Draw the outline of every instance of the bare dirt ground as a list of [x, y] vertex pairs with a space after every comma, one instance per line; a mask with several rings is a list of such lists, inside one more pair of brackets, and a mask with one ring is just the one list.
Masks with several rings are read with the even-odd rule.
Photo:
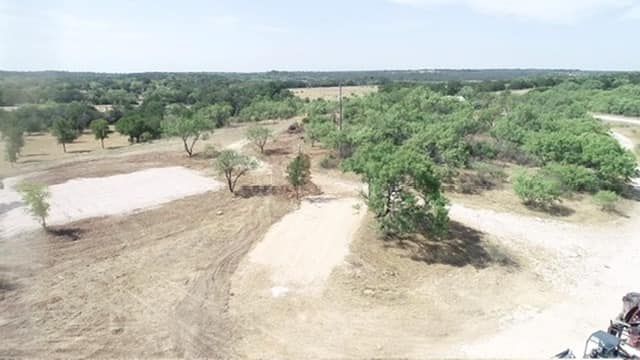
[[[238, 335], [233, 320], [226, 313], [229, 294], [229, 278], [252, 244], [260, 239], [271, 225], [293, 208], [289, 197], [266, 192], [257, 194], [248, 191], [237, 197], [221, 191], [190, 196], [156, 208], [131, 214], [92, 218], [53, 227], [49, 233], [41, 231], [27, 232], [0, 240], [0, 333], [3, 339], [0, 349], [0, 356], [55, 357], [128, 357], [134, 356], [193, 357], [234, 357], [234, 340]], [[92, 157], [90, 161], [74, 161], [67, 159], [45, 166], [38, 172], [24, 175], [51, 184], [62, 184], [75, 176], [90, 177], [123, 174], [156, 166], [187, 163], [193, 168], [211, 167], [210, 161], [198, 158], [188, 159], [183, 155], [170, 155], [162, 150], [173, 144], [168, 144], [153, 151], [139, 151], [135, 148], [111, 157]], [[239, 129], [220, 130], [218, 141], [227, 146], [237, 146], [242, 133]], [[259, 173], [243, 179], [239, 185], [241, 189], [270, 181]], [[122, 194], [114, 193], [112, 197], [128, 198], [124, 188]], [[166, 176], [160, 174], [161, 184], [168, 185]]]
[[[60, 225], [81, 219], [124, 214], [145, 209], [185, 197], [209, 191], [217, 191], [224, 187], [223, 183], [203, 176], [196, 172], [182, 167], [164, 167], [147, 169], [113, 176], [74, 179], [61, 184], [57, 184], [49, 187], [50, 197], [49, 202], [51, 207], [47, 222], [51, 225]], [[26, 206], [22, 204], [20, 195], [14, 188], [18, 184], [19, 178], [4, 179], [4, 189], [0, 189], [0, 203], [5, 206], [0, 219], [0, 238], [7, 238], [24, 231], [37, 229], [40, 225], [28, 214]]]
[[[289, 89], [294, 95], [304, 99], [317, 100], [315, 99], [333, 100], [337, 100], [339, 93], [339, 87], [312, 87], [310, 88], [297, 88]], [[344, 97], [362, 96], [379, 91], [377, 86], [343, 86], [342, 89]]]
[[[640, 260], [635, 256], [640, 250], [640, 244], [635, 241], [640, 231], [637, 221], [640, 211], [636, 203], [631, 204], [625, 216], [617, 216], [589, 225], [469, 207], [454, 203], [451, 208], [452, 236], [444, 241], [432, 241], [423, 238], [388, 241], [381, 240], [373, 227], [373, 219], [367, 218], [351, 242], [351, 251], [342, 265], [335, 266], [322, 291], [310, 293], [293, 292], [283, 285], [269, 289], [278, 271], [278, 264], [257, 270], [250, 260], [245, 259], [231, 282], [235, 295], [230, 303], [230, 312], [246, 330], [238, 348], [247, 357], [323, 358], [328, 357], [402, 357], [413, 358], [436, 357], [528, 358], [552, 355], [568, 347], [578, 351], [589, 333], [606, 326], [619, 309], [621, 296], [637, 286], [634, 274], [640, 266]], [[317, 169], [313, 179], [323, 191], [351, 197], [363, 188], [357, 181]], [[287, 238], [302, 239], [308, 231], [306, 227], [288, 230]], [[304, 246], [291, 242], [288, 246], [298, 248]]]
[[0, 329], [3, 339], [0, 349], [1, 356], [56, 357], [227, 357], [233, 355], [234, 323], [226, 314], [230, 275], [253, 243], [259, 240], [271, 225], [290, 210], [290, 202], [271, 197], [236, 198], [224, 192], [201, 195], [176, 201], [167, 206], [123, 217], [106, 217], [75, 222], [59, 229], [67, 236], [52, 236], [37, 232], [12, 239], [1, 244], [3, 256], [2, 272], [5, 282], [0, 298]]
[[[54, 228], [53, 235], [36, 231], [0, 240], [0, 356], [57, 357], [200, 357], [234, 358], [507, 357], [546, 357], [584, 340], [591, 331], [604, 327], [620, 308], [620, 296], [638, 286], [636, 278], [640, 208], [634, 204], [624, 216], [594, 224], [574, 223], [480, 208], [453, 202], [451, 236], [441, 242], [418, 236], [402, 239], [381, 240], [371, 215], [355, 203], [362, 185], [356, 177], [317, 166], [326, 149], [304, 147], [313, 159], [313, 182], [304, 193], [336, 199], [317, 203], [306, 201], [298, 208], [286, 183], [284, 168], [302, 142], [298, 135], [281, 134], [260, 154], [243, 139], [243, 128], [219, 130], [209, 142], [232, 147], [258, 158], [265, 166], [240, 181], [237, 197], [223, 191], [202, 193], [134, 214], [85, 219]], [[64, 157], [37, 166], [19, 165], [18, 172], [54, 185], [77, 177], [108, 176], [164, 166], [182, 166], [212, 177], [210, 161], [199, 157], [186, 159], [177, 141], [163, 141], [72, 158]], [[289, 122], [271, 125], [282, 131]]]

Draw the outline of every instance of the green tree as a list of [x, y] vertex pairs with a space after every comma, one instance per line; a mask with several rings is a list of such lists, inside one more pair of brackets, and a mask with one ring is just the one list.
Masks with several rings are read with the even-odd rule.
[[264, 148], [269, 139], [271, 139], [272, 135], [272, 131], [266, 127], [260, 126], [253, 126], [247, 130], [246, 134], [247, 138], [255, 144], [259, 148], [261, 153], [264, 153]]
[[16, 162], [23, 146], [24, 146], [24, 140], [23, 131], [19, 125], [15, 124], [4, 124], [2, 128], [2, 137], [5, 143], [5, 155], [7, 160], [12, 164]]
[[361, 174], [368, 185], [368, 192], [365, 197], [369, 207], [374, 213], [385, 235], [397, 235], [401, 236], [413, 232], [425, 230], [436, 236], [442, 236], [447, 233], [448, 225], [448, 218], [447, 201], [442, 194], [440, 181], [435, 171], [433, 162], [424, 154], [411, 146], [405, 146], [398, 148], [387, 142], [375, 144], [363, 144], [347, 162], [347, 168]]
[[104, 150], [104, 139], [108, 137], [110, 131], [109, 130], [109, 125], [107, 121], [103, 119], [98, 119], [100, 120], [94, 120], [90, 125], [92, 133], [94, 134], [95, 139], [100, 140], [101, 144], [101, 146]]
[[64, 153], [66, 153], [66, 144], [71, 143], [78, 138], [79, 135], [73, 122], [69, 120], [61, 118], [55, 121], [52, 128], [53, 135], [58, 139], [58, 143], [62, 144]]
[[206, 114], [199, 112], [195, 114], [185, 110], [177, 108], [170, 108], [162, 123], [162, 129], [165, 135], [179, 137], [183, 143], [185, 152], [191, 157], [193, 156], [193, 150], [195, 145], [198, 140], [212, 132], [215, 125]]
[[330, 123], [326, 121], [321, 121], [313, 119], [305, 126], [306, 139], [310, 142], [312, 148], [317, 141], [321, 141], [327, 137], [332, 131], [334, 127]]
[[516, 176], [513, 187], [515, 192], [525, 205], [533, 206], [541, 208], [547, 208], [557, 201], [558, 201], [562, 192], [559, 182], [554, 179], [547, 178], [539, 174], [532, 175], [522, 172]]
[[600, 206], [601, 210], [606, 211], [614, 211], [619, 200], [619, 196], [615, 192], [609, 191], [603, 190], [605, 191], [600, 191], [593, 196], [593, 201], [596, 205]]
[[299, 193], [301, 188], [309, 182], [310, 178], [310, 172], [311, 162], [309, 156], [299, 151], [295, 158], [290, 162], [287, 168], [287, 173], [288, 179], [290, 183], [294, 188], [296, 195], [296, 199], [299, 199]]
[[229, 104], [225, 103], [219, 103], [199, 109], [196, 114], [197, 115], [207, 120], [218, 128], [225, 126], [228, 120], [231, 116], [233, 112], [233, 108]]
[[257, 168], [257, 162], [253, 159], [247, 156], [240, 154], [233, 150], [223, 150], [218, 156], [216, 160], [215, 167], [220, 174], [224, 175], [227, 181], [228, 188], [231, 193], [234, 193], [238, 179], [249, 171]]
[[34, 218], [39, 221], [42, 227], [46, 229], [47, 225], [46, 220], [49, 214], [50, 206], [48, 201], [50, 194], [47, 186], [42, 184], [34, 183], [25, 183], [18, 185], [18, 190], [23, 200], [27, 205], [27, 209]]

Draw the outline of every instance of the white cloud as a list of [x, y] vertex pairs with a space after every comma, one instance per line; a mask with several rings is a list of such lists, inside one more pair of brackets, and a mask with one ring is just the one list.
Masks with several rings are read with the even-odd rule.
[[[602, 11], [620, 11], [640, 6], [640, 0], [388, 0], [393, 3], [413, 6], [428, 7], [451, 5], [464, 6], [477, 12], [490, 15], [514, 17], [560, 24], [569, 24]], [[640, 13], [640, 8], [636, 12]]]

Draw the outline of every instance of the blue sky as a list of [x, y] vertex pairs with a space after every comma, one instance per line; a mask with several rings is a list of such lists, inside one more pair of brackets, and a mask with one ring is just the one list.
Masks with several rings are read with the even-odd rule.
[[287, 70], [344, 70], [434, 68], [566, 68], [624, 70], [640, 70], [640, 0], [539, 0], [535, 1], [495, 0], [352, 0], [295, 1], [291, 0], [167, 1], [161, 0], [61, 1], [0, 0], [0, 70], [60, 70], [116, 72], [149, 71], [250, 71]]

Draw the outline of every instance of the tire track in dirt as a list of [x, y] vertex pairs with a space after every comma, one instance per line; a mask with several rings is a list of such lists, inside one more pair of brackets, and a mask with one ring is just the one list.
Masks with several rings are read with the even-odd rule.
[[220, 255], [198, 276], [188, 294], [176, 307], [175, 318], [177, 322], [186, 325], [178, 328], [174, 338], [178, 356], [193, 358], [209, 357], [220, 358], [229, 358], [238, 357], [233, 345], [235, 338], [239, 332], [237, 326], [227, 311], [230, 295], [231, 277], [241, 261], [257, 241], [259, 241], [270, 225], [269, 219], [275, 219], [272, 204], [272, 199], [266, 199], [266, 204], [250, 217], [251, 223], [244, 226], [231, 236], [225, 248], [220, 250]]

